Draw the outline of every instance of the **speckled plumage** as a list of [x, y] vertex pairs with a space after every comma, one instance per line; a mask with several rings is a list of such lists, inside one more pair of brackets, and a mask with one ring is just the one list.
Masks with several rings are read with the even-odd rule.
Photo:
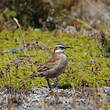
[[42, 65], [40, 65], [40, 67], [38, 69], [38, 75], [39, 77], [52, 78], [59, 76], [62, 72], [63, 73], [66, 68], [67, 64], [67, 56], [63, 53], [55, 53], [52, 57], [52, 58]]

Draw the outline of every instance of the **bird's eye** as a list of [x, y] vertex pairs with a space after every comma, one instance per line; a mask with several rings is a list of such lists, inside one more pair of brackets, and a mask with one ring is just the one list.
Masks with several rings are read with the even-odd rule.
[[59, 47], [62, 49], [64, 49], [64, 47]]

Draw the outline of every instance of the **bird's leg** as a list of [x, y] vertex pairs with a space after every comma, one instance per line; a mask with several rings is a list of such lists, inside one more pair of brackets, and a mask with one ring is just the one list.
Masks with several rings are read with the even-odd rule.
[[53, 88], [57, 87], [59, 80], [57, 76], [56, 78], [54, 78], [52, 85], [52, 87], [55, 87]]
[[47, 84], [48, 89], [51, 90], [51, 86], [49, 82], [49, 80], [50, 79], [46, 78]]

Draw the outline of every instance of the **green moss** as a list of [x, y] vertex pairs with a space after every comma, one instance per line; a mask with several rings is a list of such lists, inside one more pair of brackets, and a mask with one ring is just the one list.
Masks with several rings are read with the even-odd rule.
[[[32, 73], [37, 71], [37, 65], [34, 63], [44, 63], [51, 55], [54, 50], [53, 50], [56, 43], [63, 43], [66, 45], [75, 47], [73, 48], [75, 49], [66, 50], [65, 52], [68, 56], [68, 67], [64, 74], [60, 75], [59, 78], [59, 86], [69, 85], [76, 86], [80, 86], [84, 85], [91, 86], [101, 86], [106, 85], [110, 78], [110, 59], [101, 57], [101, 52], [97, 45], [97, 43], [93, 40], [89, 40], [88, 36], [84, 35], [81, 35], [73, 36], [63, 33], [58, 32], [56, 37], [56, 32], [48, 32], [50, 31], [43, 32], [37, 29], [33, 31], [24, 31], [16, 30], [15, 31], [7, 30], [0, 32], [0, 52], [3, 54], [0, 54], [0, 69], [3, 70], [3, 68], [7, 66], [5, 65], [10, 65], [10, 71], [4, 73], [0, 75], [0, 87], [4, 86], [5, 85], [11, 85], [15, 87], [22, 87], [29, 88], [33, 86], [46, 86], [46, 82], [44, 78], [39, 78], [29, 79], [23, 82], [23, 85], [20, 84], [19, 81], [31, 75]], [[25, 41], [27, 43], [32, 44], [36, 42], [34, 40], [38, 41], [38, 44], [42, 47], [47, 47], [52, 49], [31, 49], [27, 51], [23, 52], [23, 46], [22, 44], [18, 44], [16, 43]], [[18, 63], [14, 62], [14, 59], [18, 59], [22, 62]], [[34, 57], [30, 60], [28, 60], [24, 58], [27, 57]], [[16, 66], [20, 65], [19, 66], [19, 67]]]

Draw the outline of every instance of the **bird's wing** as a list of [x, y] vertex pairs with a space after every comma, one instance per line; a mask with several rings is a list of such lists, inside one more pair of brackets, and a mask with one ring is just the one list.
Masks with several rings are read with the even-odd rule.
[[38, 67], [37, 71], [40, 72], [44, 72], [54, 67], [59, 59], [57, 55], [55, 55], [57, 54], [53, 55], [51, 59], [50, 59], [46, 62]]
[[40, 64], [37, 70], [39, 72], [43, 72], [48, 70], [49, 68], [47, 65], [43, 64], [41, 66]]

